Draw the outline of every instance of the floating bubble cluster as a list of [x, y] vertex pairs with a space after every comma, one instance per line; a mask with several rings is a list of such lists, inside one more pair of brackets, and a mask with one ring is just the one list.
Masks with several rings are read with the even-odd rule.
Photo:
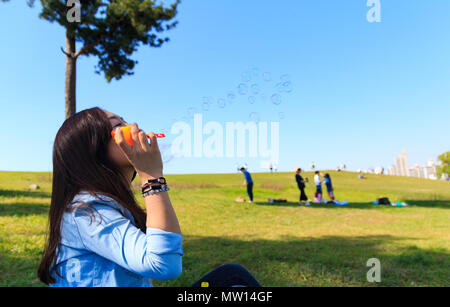
[[[278, 107], [282, 102], [282, 98], [293, 91], [293, 86], [290, 75], [286, 74], [281, 75], [279, 80], [274, 79], [271, 72], [266, 71], [262, 72], [257, 66], [246, 70], [241, 73], [241, 81], [235, 90], [231, 90], [226, 93], [226, 97], [216, 99], [217, 109], [224, 109], [229, 106], [240, 100], [240, 96], [246, 96], [248, 103], [259, 107], [268, 103]], [[160, 131], [163, 133], [170, 133], [170, 130], [174, 123], [180, 120], [189, 122], [198, 111], [202, 112], [206, 112], [211, 110], [215, 104], [215, 99], [211, 96], [204, 96], [201, 100], [201, 107], [199, 111], [196, 107], [188, 107], [186, 114], [179, 119], [172, 119], [167, 126]], [[161, 144], [160, 147], [164, 163], [166, 163], [178, 157], [177, 154], [171, 153], [171, 144], [165, 145]], [[261, 117], [260, 112], [251, 112], [248, 117], [249, 120], [256, 123], [260, 123]], [[275, 111], [274, 115], [277, 116], [277, 120], [283, 120], [286, 116], [284, 112], [279, 111]]]

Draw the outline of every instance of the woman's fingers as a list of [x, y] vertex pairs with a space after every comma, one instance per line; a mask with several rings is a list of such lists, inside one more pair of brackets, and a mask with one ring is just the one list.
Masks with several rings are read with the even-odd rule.
[[150, 139], [150, 148], [155, 151], [159, 151], [159, 147], [156, 135], [152, 132], [151, 131], [148, 135]]
[[122, 131], [120, 128], [116, 128], [115, 133], [115, 140], [117, 145], [124, 151], [127, 156], [130, 156], [131, 152], [131, 146], [126, 142]]
[[134, 122], [131, 126], [131, 135], [133, 143], [134, 144], [140, 144], [139, 138], [138, 133], [139, 135], [139, 129], [137, 124], [135, 123]]
[[146, 135], [144, 131], [140, 130], [140, 131], [138, 135], [141, 146], [145, 152], [151, 151], [150, 150], [150, 144], [148, 142]]

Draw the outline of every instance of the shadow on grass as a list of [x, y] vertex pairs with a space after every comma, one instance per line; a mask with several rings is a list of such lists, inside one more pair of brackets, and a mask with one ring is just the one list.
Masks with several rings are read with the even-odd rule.
[[[344, 237], [340, 236], [327, 236], [319, 238], [309, 238], [301, 239], [293, 237], [286, 237], [281, 240], [242, 240], [230, 238], [185, 236], [183, 246], [184, 253], [183, 260], [183, 274], [175, 280], [163, 282], [157, 281], [155, 286], [189, 286], [213, 269], [223, 264], [230, 263], [240, 264], [247, 268], [263, 286], [399, 286], [424, 285], [443, 286], [448, 285], [448, 277], [450, 273], [449, 252], [445, 249], [424, 249], [409, 245], [404, 245], [401, 241], [413, 239], [382, 235], [378, 236]], [[367, 273], [370, 268], [366, 266], [369, 258], [376, 258], [380, 260], [381, 266], [381, 283], [368, 283], [367, 278]]]
[[6, 197], [10, 198], [15, 197], [27, 197], [46, 198], [51, 198], [51, 193], [41, 191], [21, 190], [6, 190], [0, 189], [0, 197]]
[[[216, 237], [202, 237], [185, 235], [183, 241], [183, 272], [178, 278], [168, 281], [154, 281], [154, 286], [189, 286], [215, 268], [225, 263], [237, 263], [243, 265], [264, 286], [429, 286], [448, 286], [448, 277], [450, 273], [450, 255], [447, 249], [425, 249], [412, 245], [406, 245], [402, 241], [415, 239], [394, 237], [389, 235], [352, 237], [334, 236], [301, 239], [287, 236], [279, 240], [268, 240], [262, 239], [250, 240]], [[36, 268], [39, 263], [41, 250], [33, 249], [28, 254], [16, 255], [6, 249], [0, 253], [0, 286], [43, 286], [36, 278]], [[381, 283], [371, 283], [367, 282], [367, 273], [370, 268], [366, 266], [369, 258], [378, 258], [381, 264]]]
[[[258, 201], [253, 203], [259, 206], [282, 207], [305, 207], [309, 208], [332, 209], [371, 209], [394, 208], [403, 209], [408, 207], [396, 207], [388, 205], [375, 205], [371, 202], [349, 202], [349, 204], [341, 206], [341, 205], [330, 204], [320, 203], [315, 203], [311, 202], [309, 206], [299, 205], [298, 202], [273, 203], [272, 203]], [[409, 205], [407, 206], [414, 207], [439, 208], [446, 209], [450, 209], [450, 201], [425, 201], [409, 200], [403, 201]]]
[[40, 204], [20, 203], [4, 203], [0, 205], [0, 216], [14, 216], [18, 217], [34, 215], [48, 215], [49, 209], [50, 208], [49, 204]]
[[444, 201], [439, 201], [431, 200], [433, 201], [423, 200], [405, 200], [405, 201], [408, 205], [420, 207], [435, 208], [450, 209], [450, 200]]
[[[352, 202], [348, 204], [350, 205], [340, 206], [331, 204], [317, 203], [310, 202], [310, 206], [300, 205], [296, 202], [288, 202], [282, 203], [257, 202], [254, 202], [255, 205], [263, 206], [278, 207], [276, 206], [285, 207], [304, 207], [309, 208], [332, 209], [341, 209], [345, 208], [350, 209], [374, 209], [378, 208], [373, 203], [361, 202]], [[383, 206], [386, 207], [388, 206]]]

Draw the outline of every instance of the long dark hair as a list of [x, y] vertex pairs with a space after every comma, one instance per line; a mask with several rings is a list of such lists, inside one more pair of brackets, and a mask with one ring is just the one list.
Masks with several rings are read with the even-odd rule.
[[56, 267], [57, 253], [61, 244], [61, 223], [64, 213], [71, 210], [69, 205], [75, 195], [83, 190], [94, 196], [103, 195], [110, 197], [129, 210], [135, 220], [137, 227], [146, 232], [146, 213], [137, 203], [132, 190], [131, 183], [119, 170], [118, 166], [109, 159], [107, 153], [107, 147], [112, 138], [110, 134], [112, 127], [106, 113], [97, 106], [77, 113], [65, 120], [56, 135], [53, 148], [53, 172], [52, 193], [49, 214], [49, 231], [46, 245], [38, 271], [38, 277], [43, 283], [50, 284], [56, 281], [52, 274], [52, 270], [57, 273]]

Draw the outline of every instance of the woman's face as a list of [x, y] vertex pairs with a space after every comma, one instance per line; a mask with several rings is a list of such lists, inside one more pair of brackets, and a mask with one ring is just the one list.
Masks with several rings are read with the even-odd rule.
[[[113, 137], [108, 145], [108, 154], [111, 160], [120, 168], [132, 168], [132, 166], [128, 159], [123, 152], [115, 142]], [[115, 114], [108, 111], [104, 110], [105, 113], [110, 122], [113, 129], [118, 128], [116, 127], [125, 126], [129, 124], [121, 117]]]

